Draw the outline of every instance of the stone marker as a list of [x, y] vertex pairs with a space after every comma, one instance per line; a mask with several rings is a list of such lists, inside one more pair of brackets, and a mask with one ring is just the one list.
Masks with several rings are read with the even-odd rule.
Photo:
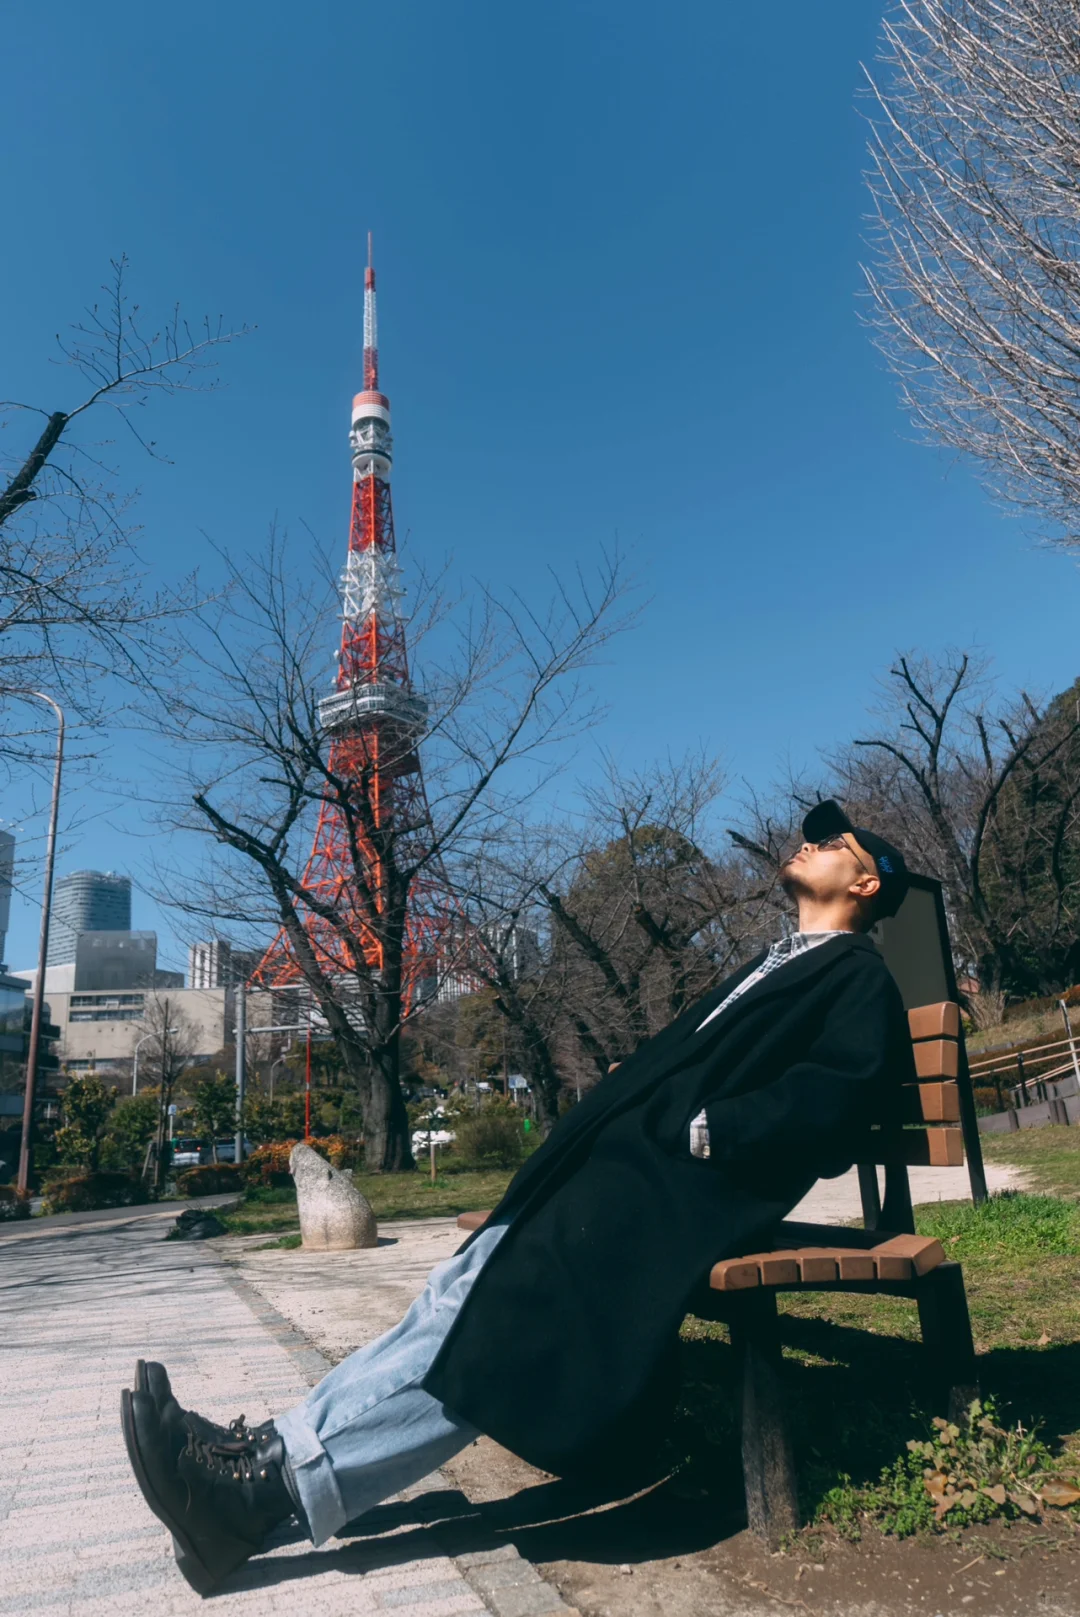
[[334, 1168], [311, 1147], [299, 1142], [290, 1154], [290, 1172], [296, 1185], [302, 1244], [305, 1249], [328, 1251], [375, 1247], [378, 1243], [376, 1219], [368, 1202], [355, 1186], [349, 1173]]

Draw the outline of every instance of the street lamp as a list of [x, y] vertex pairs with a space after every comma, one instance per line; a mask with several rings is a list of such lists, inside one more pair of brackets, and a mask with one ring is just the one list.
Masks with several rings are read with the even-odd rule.
[[41, 700], [54, 710], [58, 724], [51, 806], [47, 842], [38, 961], [33, 994], [29, 1052], [27, 1056], [26, 1080], [17, 1184], [18, 1193], [24, 1194], [28, 1191], [34, 1103], [45, 985], [46, 958], [48, 949], [59, 798], [62, 770], [65, 723], [63, 711], [53, 698], [42, 692], [28, 690], [8, 689], [5, 694]]
[[[136, 1095], [137, 1087], [139, 1056], [139, 1052], [142, 1045], [149, 1040], [161, 1036], [157, 1031], [151, 1031], [138, 1040], [135, 1047], [133, 1065], [133, 1076], [132, 1095]], [[179, 1031], [177, 1027], [170, 1027], [163, 1030], [165, 1035], [174, 1035]]]
[[284, 1064], [288, 1058], [288, 1051], [273, 1060], [269, 1070], [269, 1099], [271, 1106], [273, 1103], [274, 1081], [274, 1073], [276, 1068]]

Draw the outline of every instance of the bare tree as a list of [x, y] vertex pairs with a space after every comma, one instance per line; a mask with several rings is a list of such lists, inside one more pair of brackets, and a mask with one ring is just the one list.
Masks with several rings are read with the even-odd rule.
[[903, 401], [929, 439], [974, 455], [993, 494], [1035, 512], [1061, 543], [1080, 542], [1080, 125], [1080, 41], [1074, 0], [900, 0], [885, 17], [881, 74], [870, 82], [876, 102], [870, 148], [876, 258], [867, 272], [876, 338], [900, 382]]
[[[593, 721], [596, 711], [581, 683], [582, 672], [620, 625], [622, 583], [618, 563], [603, 561], [594, 580], [559, 589], [543, 614], [482, 587], [470, 611], [438, 618], [438, 643], [451, 648], [441, 661], [430, 651], [423, 692], [428, 716], [424, 735], [384, 744], [416, 748], [423, 760], [426, 800], [416, 819], [378, 813], [378, 774], [360, 748], [344, 770], [318, 717], [337, 601], [326, 568], [321, 583], [299, 584], [287, 564], [285, 544], [272, 537], [265, 554], [236, 561], [224, 602], [202, 616], [193, 652], [193, 682], [166, 697], [172, 738], [190, 750], [186, 808], [171, 821], [202, 834], [211, 844], [202, 884], [178, 872], [166, 875], [161, 889], [189, 915], [251, 938], [281, 928], [307, 994], [320, 1010], [361, 1098], [368, 1164], [378, 1171], [412, 1166], [408, 1122], [399, 1080], [401, 1025], [423, 1003], [405, 978], [410, 905], [423, 887], [433, 931], [452, 934], [456, 919], [437, 895], [450, 892], [446, 866], [482, 846], [493, 828], [533, 794], [545, 771], [561, 760], [565, 744]], [[319, 813], [332, 813], [345, 833], [348, 901], [329, 897], [303, 876]], [[413, 655], [426, 625], [413, 617]], [[314, 946], [307, 922], [320, 927], [320, 947]], [[304, 559], [304, 577], [310, 579], [310, 550]]]
[[[488, 841], [462, 883], [462, 903], [481, 945], [472, 962], [478, 975], [495, 993], [495, 1004], [512, 1025], [545, 1130], [555, 1121], [565, 1088], [586, 1088], [747, 957], [772, 933], [774, 878], [759, 876], [742, 856], [710, 850], [714, 835], [709, 817], [724, 783], [718, 765], [708, 757], [692, 757], [624, 773], [609, 761], [600, 780], [583, 791], [580, 810], [546, 827], [527, 822]], [[537, 939], [527, 969], [521, 969], [522, 934]]]
[[154, 1075], [158, 1088], [158, 1121], [154, 1144], [154, 1190], [158, 1193], [163, 1186], [167, 1154], [166, 1148], [169, 1111], [176, 1083], [191, 1060], [196, 1048], [197, 1035], [190, 1018], [177, 1000], [166, 993], [148, 995], [139, 1029], [139, 1037], [146, 1037], [143, 1071]]
[[1000, 1002], [1001, 994], [1028, 995], [1048, 992], [1074, 980], [1080, 961], [1080, 686], [1042, 705], [1023, 692], [1014, 702], [1003, 702], [990, 687], [985, 670], [967, 654], [954, 653], [939, 660], [911, 655], [898, 657], [886, 684], [877, 733], [861, 738], [833, 759], [835, 793], [896, 841], [916, 868], [943, 881], [959, 965], [976, 975], [981, 992]]
[[487, 834], [472, 848], [462, 851], [451, 863], [456, 905], [461, 919], [461, 947], [453, 970], [467, 989], [482, 985], [505, 1026], [504, 1042], [509, 1044], [533, 1095], [541, 1132], [546, 1136], [558, 1118], [567, 1070], [560, 1058], [569, 1000], [568, 961], [552, 947], [550, 916], [540, 894], [565, 855], [543, 826], [526, 819], [507, 817], [487, 828]]
[[[85, 438], [84, 423], [112, 416], [148, 454], [160, 458], [157, 447], [140, 429], [139, 416], [157, 395], [204, 387], [218, 347], [238, 334], [206, 321], [193, 332], [175, 311], [158, 331], [146, 328], [125, 287], [125, 260], [113, 263], [111, 281], [68, 341], [58, 340], [60, 358], [82, 378], [85, 392], [70, 408], [51, 410], [12, 400], [0, 402], [0, 423], [22, 446], [0, 458], [0, 690], [43, 684], [61, 696], [75, 715], [92, 717], [98, 681], [106, 674], [136, 681], [163, 656], [162, 622], [191, 603], [190, 590], [146, 592], [133, 545], [135, 532], [129, 521], [131, 498], [101, 458], [103, 446]], [[27, 442], [20, 429], [37, 416], [42, 423], [34, 441]]]

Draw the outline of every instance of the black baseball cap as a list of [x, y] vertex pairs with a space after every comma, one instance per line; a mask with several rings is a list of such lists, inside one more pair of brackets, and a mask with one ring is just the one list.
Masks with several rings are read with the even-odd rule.
[[817, 843], [842, 833], [849, 833], [873, 859], [881, 884], [875, 912], [878, 919], [895, 915], [908, 891], [909, 879], [905, 859], [896, 847], [870, 830], [853, 825], [835, 800], [830, 799], [819, 803], [809, 810], [802, 823], [803, 836], [808, 842]]

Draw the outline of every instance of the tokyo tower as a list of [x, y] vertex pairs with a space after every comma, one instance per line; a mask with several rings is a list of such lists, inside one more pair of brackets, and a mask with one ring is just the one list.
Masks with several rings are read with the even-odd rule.
[[[421, 856], [429, 822], [417, 748], [427, 717], [427, 704], [410, 682], [391, 499], [392, 443], [389, 400], [379, 389], [375, 275], [369, 234], [364, 296], [363, 390], [353, 399], [350, 436], [353, 489], [347, 560], [342, 580], [343, 619], [335, 689], [318, 703], [319, 726], [330, 742], [327, 764], [329, 780], [321, 802], [312, 850], [302, 880], [305, 901], [297, 906], [320, 973], [331, 978], [359, 975], [376, 984], [381, 997], [399, 1003], [401, 1017], [434, 985], [438, 932], [436, 901], [421, 877], [405, 899], [401, 870]], [[307, 981], [283, 927], [251, 977], [251, 986], [267, 989], [299, 987]]]

